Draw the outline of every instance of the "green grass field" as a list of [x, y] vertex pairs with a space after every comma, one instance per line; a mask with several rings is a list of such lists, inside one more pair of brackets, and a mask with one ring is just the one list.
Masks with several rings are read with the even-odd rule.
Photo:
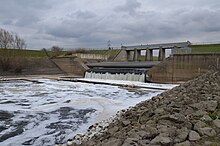
[[[44, 51], [42, 50], [25, 50], [9, 49], [0, 49], [0, 56], [7, 54], [17, 56], [21, 56], [33, 58], [38, 58], [47, 57]], [[50, 50], [49, 52], [48, 50], [48, 54], [51, 54]]]
[[189, 46], [192, 48], [192, 53], [220, 53], [220, 44], [207, 44], [205, 45], [193, 45]]
[[[19, 56], [23, 56], [33, 58], [38, 58], [47, 57], [44, 51], [42, 50], [25, 50], [7, 49], [0, 49], [0, 56], [5, 55], [7, 53], [11, 55]], [[189, 46], [192, 48], [192, 53], [220, 53], [220, 44], [207, 44], [205, 45], [193, 45]], [[112, 57], [116, 55], [120, 50], [119, 49], [115, 49], [113, 50], [87, 50], [86, 53], [93, 54], [100, 54], [105, 55], [109, 54]], [[54, 55], [53, 54], [53, 52], [49, 51], [47, 51], [50, 56]], [[68, 51], [63, 51], [61, 54], [65, 55]], [[142, 60], [143, 59], [144, 61], [144, 58], [140, 59]], [[156, 58], [153, 59], [156, 60]]]

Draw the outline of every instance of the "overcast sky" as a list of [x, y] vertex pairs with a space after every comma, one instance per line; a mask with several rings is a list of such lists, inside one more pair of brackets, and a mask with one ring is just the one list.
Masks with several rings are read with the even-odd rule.
[[15, 32], [25, 39], [29, 49], [37, 49], [48, 48], [54, 45], [66, 48], [75, 48], [79, 47], [90, 48], [106, 48], [108, 40], [111, 40], [111, 46], [132, 45], [169, 42], [183, 41], [200, 42], [213, 42], [220, 41], [220, 0], [119, 0], [36, 0], [0, 0], [0, 28]]

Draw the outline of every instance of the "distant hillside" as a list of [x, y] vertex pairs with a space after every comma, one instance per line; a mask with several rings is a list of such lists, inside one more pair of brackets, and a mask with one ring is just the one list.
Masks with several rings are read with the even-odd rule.
[[193, 45], [189, 46], [192, 48], [192, 53], [220, 53], [220, 44], [206, 44], [204, 45]]
[[[220, 53], [220, 44], [206, 44], [204, 45], [193, 45], [189, 46], [192, 48], [192, 53]], [[8, 49], [6, 50], [15, 55], [17, 55], [36, 58], [35, 57], [39, 58], [43, 57], [47, 57], [44, 51], [42, 50], [22, 50]], [[116, 49], [112, 50], [86, 50], [85, 53], [94, 54], [110, 54], [108, 55], [112, 56], [116, 55], [119, 51], [119, 49]], [[0, 49], [0, 56], [4, 55], [6, 51], [5, 49]], [[61, 55], [62, 54], [65, 55], [68, 51], [62, 51]], [[50, 56], [54, 54], [50, 51], [47, 51]]]
[[[33, 58], [36, 58], [47, 57], [44, 51], [42, 50], [26, 50], [10, 49], [0, 49], [0, 56], [5, 55], [3, 54], [9, 53], [10, 55], [21, 56]], [[50, 54], [51, 52], [49, 51], [48, 53]]]

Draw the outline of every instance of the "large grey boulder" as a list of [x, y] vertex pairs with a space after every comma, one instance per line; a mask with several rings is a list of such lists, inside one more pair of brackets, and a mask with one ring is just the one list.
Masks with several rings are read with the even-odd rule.
[[191, 107], [198, 110], [205, 110], [209, 112], [211, 112], [215, 111], [218, 105], [217, 101], [213, 100], [209, 100], [205, 101], [202, 101], [198, 103], [192, 104], [189, 106]]
[[177, 130], [176, 135], [175, 137], [174, 135], [175, 139], [174, 137], [174, 142], [177, 143], [183, 142], [187, 139], [189, 132], [189, 130], [185, 127], [182, 128]]
[[216, 127], [220, 128], [220, 120], [218, 119], [217, 119], [213, 121], [213, 123]]
[[170, 142], [172, 142], [170, 138], [162, 135], [163, 134], [161, 134], [157, 136], [149, 143], [153, 145], [155, 144], [168, 145], [172, 143]]
[[102, 146], [121, 146], [123, 142], [121, 142], [123, 141], [119, 139], [115, 139], [113, 140], [108, 141], [110, 142], [104, 143], [103, 142]]
[[118, 131], [120, 129], [116, 126], [113, 127], [108, 130], [108, 132], [112, 135]]
[[200, 133], [198, 134], [205, 135], [212, 137], [216, 136], [216, 134], [215, 130], [209, 127], [203, 127], [205, 128], [200, 128], [198, 132]]
[[206, 122], [211, 122], [212, 120], [212, 119], [209, 115], [205, 115], [200, 119]]
[[138, 140], [138, 139], [131, 138], [127, 138], [124, 142], [122, 146], [138, 146], [138, 142], [137, 144]]
[[123, 120], [122, 122], [124, 126], [126, 126], [130, 124], [132, 122], [128, 120]]
[[145, 126], [142, 126], [142, 129], [146, 131], [145, 136], [144, 134], [144, 138], [153, 138], [158, 134], [158, 130], [155, 128], [147, 125], [143, 125]]
[[200, 139], [201, 138], [199, 134], [195, 131], [191, 130], [189, 134], [189, 140], [192, 141], [196, 141]]
[[198, 132], [201, 136], [206, 135], [212, 137], [216, 135], [216, 134], [215, 130], [207, 126], [207, 124], [203, 123], [205, 122], [199, 121], [194, 125], [194, 130]]
[[185, 142], [175, 144], [174, 146], [191, 146], [191, 143], [189, 141], [185, 141]]

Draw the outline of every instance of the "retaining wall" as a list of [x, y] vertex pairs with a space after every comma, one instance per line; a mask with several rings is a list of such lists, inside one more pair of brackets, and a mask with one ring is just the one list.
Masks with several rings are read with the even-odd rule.
[[61, 57], [57, 58], [53, 58], [52, 61], [57, 64], [58, 67], [67, 74], [72, 74], [76, 75], [83, 76], [86, 70], [89, 69], [80, 59], [76, 58], [70, 58]]
[[95, 54], [87, 54], [77, 53], [72, 55], [80, 58], [83, 59], [88, 59], [103, 60], [108, 60], [109, 56], [109, 55]]
[[220, 54], [176, 54], [171, 57], [167, 58], [167, 59], [156, 66], [149, 70], [148, 75], [149, 76], [148, 80], [154, 82], [159, 82], [168, 83], [186, 81], [194, 78], [202, 74], [214, 69], [219, 69], [220, 67]]

